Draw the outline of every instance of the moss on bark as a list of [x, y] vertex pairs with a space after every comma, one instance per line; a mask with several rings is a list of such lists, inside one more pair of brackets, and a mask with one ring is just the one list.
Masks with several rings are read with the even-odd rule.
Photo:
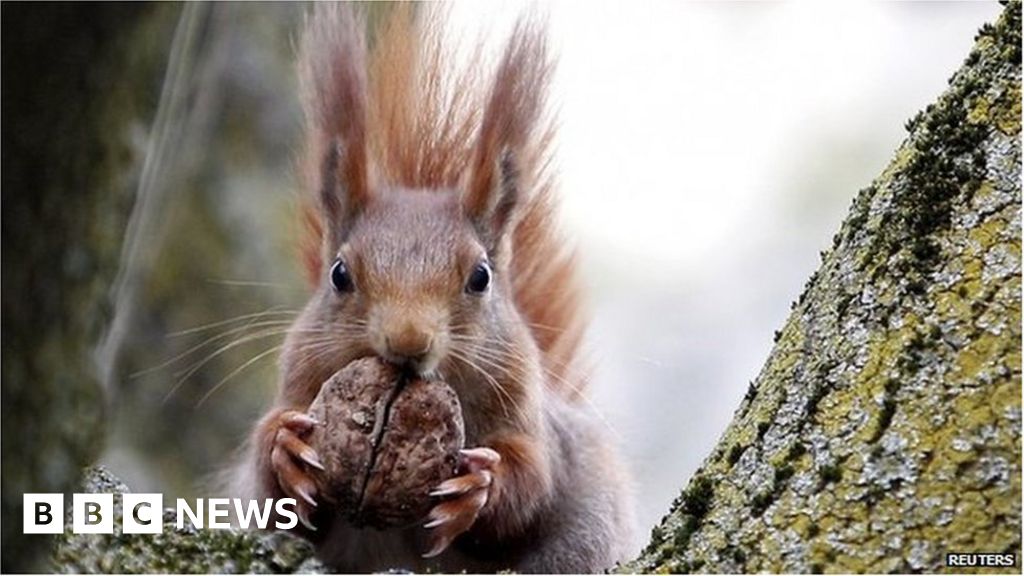
[[127, 487], [101, 467], [88, 470], [82, 491], [89, 493], [114, 493], [114, 534], [72, 534], [69, 513], [64, 534], [59, 537], [54, 557], [54, 566], [58, 571], [68, 573], [182, 573], [186, 574], [221, 573], [323, 573], [325, 568], [314, 559], [312, 546], [304, 540], [283, 532], [264, 532], [233, 529], [218, 530], [196, 529], [189, 524], [176, 529], [176, 512], [171, 508], [164, 510], [164, 532], [154, 535], [140, 535], [124, 534], [122, 528], [122, 504], [120, 495], [129, 491]]
[[666, 572], [909, 572], [942, 570], [948, 551], [1016, 552], [1021, 551], [1021, 332], [1020, 159], [1021, 3], [1009, 2], [998, 21], [981, 29], [972, 52], [940, 98], [907, 124], [909, 135], [884, 173], [858, 195], [831, 249], [796, 304], [766, 364], [718, 445], [658, 527], [645, 551], [626, 570]]

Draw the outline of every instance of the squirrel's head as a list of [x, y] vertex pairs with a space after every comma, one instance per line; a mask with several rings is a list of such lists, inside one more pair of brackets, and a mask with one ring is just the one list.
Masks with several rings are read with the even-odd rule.
[[[529, 18], [517, 23], [490, 75], [475, 64], [453, 67], [432, 12], [397, 11], [375, 35], [372, 49], [365, 36], [366, 22], [346, 5], [325, 9], [325, 18], [312, 20], [303, 38], [300, 78], [308, 131], [301, 169], [308, 185], [319, 195], [319, 217], [312, 222], [324, 244], [313, 268], [318, 292], [298, 328], [307, 332], [303, 343], [295, 333], [285, 366], [317, 364], [317, 378], [361, 355], [375, 354], [423, 373], [449, 369], [468, 378], [467, 365], [483, 378], [526, 379], [517, 373], [531, 368], [530, 354], [541, 354], [528, 326], [515, 309], [513, 290], [525, 290], [518, 279], [511, 279], [513, 236], [525, 238], [515, 256], [545, 254], [545, 234], [524, 232], [546, 226], [534, 212], [551, 132], [545, 117], [546, 87], [551, 69], [542, 28]], [[549, 262], [516, 262], [516, 269], [543, 283], [559, 279]], [[527, 303], [549, 296], [534, 286]], [[550, 290], [558, 307], [559, 288]], [[514, 233], [522, 221], [524, 234]]]
[[483, 346], [503, 341], [508, 335], [501, 321], [511, 313], [511, 285], [508, 276], [512, 234], [518, 201], [517, 175], [512, 154], [504, 153], [484, 178], [469, 182], [460, 189], [421, 190], [391, 187], [371, 188], [364, 183], [331, 176], [345, 173], [339, 162], [340, 147], [325, 164], [321, 203], [325, 225], [325, 256], [319, 290], [321, 322], [336, 327], [338, 339], [358, 340], [359, 348], [370, 350], [386, 360], [424, 374], [433, 373], [450, 361], [470, 362], [479, 357]]

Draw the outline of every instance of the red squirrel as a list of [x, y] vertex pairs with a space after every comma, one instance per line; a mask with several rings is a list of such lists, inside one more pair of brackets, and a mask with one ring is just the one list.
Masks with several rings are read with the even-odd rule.
[[[273, 406], [254, 428], [247, 454], [236, 472], [236, 493], [256, 498], [296, 497], [304, 534], [316, 543], [319, 556], [333, 568], [347, 572], [401, 569], [454, 571], [591, 572], [608, 570], [628, 553], [632, 535], [632, 508], [624, 468], [606, 434], [606, 425], [584, 399], [587, 375], [580, 365], [581, 343], [586, 321], [574, 257], [557, 230], [550, 158], [552, 119], [546, 111], [546, 90], [552, 69], [542, 26], [533, 18], [520, 19], [489, 74], [478, 51], [468, 66], [458, 67], [444, 39], [443, 10], [431, 5], [388, 7], [372, 31], [367, 29], [364, 7], [318, 3], [307, 17], [300, 45], [299, 77], [306, 122], [306, 138], [299, 169], [309, 196], [306, 213], [310, 234], [303, 254], [314, 292], [288, 333], [280, 362], [280, 389]], [[458, 475], [434, 489], [437, 502], [422, 526], [386, 531], [351, 526], [320, 511], [310, 470], [321, 464], [304, 437], [315, 423], [305, 412], [324, 381], [352, 360], [371, 355], [449, 383], [459, 396], [467, 435]]]

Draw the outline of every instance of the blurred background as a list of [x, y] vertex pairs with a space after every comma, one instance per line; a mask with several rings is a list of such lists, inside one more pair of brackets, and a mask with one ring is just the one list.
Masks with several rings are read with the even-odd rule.
[[[772, 346], [773, 339], [857, 192], [881, 172], [905, 134], [903, 122], [936, 98], [967, 53], [977, 29], [1001, 10], [996, 2], [585, 3], [558, 1], [530, 8], [548, 15], [552, 45], [559, 59], [553, 95], [561, 126], [557, 147], [564, 227], [579, 249], [593, 315], [587, 350], [595, 368], [592, 401], [614, 431], [634, 476], [639, 508], [639, 544], [716, 442]], [[306, 292], [296, 253], [295, 181], [292, 170], [301, 125], [292, 60], [304, 4], [169, 4], [132, 23], [131, 38], [167, 64], [139, 81], [146, 97], [134, 123], [112, 135], [128, 150], [118, 178], [133, 189], [135, 202], [103, 209], [127, 211], [127, 226], [105, 229], [123, 243], [102, 331], [94, 357], [110, 401], [102, 460], [136, 492], [163, 492], [166, 498], [203, 496], [267, 404], [274, 390], [276, 353], [283, 321], [303, 304]], [[452, 29], [465, 40], [497, 41], [526, 4], [460, 1], [452, 7]], [[46, 263], [4, 250], [5, 267], [46, 267]], [[5, 290], [5, 315], [12, 299], [33, 297]], [[5, 400], [4, 417], [18, 409]], [[5, 363], [18, 351], [5, 346]]]

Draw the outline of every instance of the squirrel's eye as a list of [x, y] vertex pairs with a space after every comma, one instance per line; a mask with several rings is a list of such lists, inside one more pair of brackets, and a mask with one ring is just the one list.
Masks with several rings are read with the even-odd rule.
[[341, 292], [348, 292], [352, 291], [354, 287], [350, 273], [342, 260], [338, 259], [333, 263], [330, 273], [331, 282], [336, 291]]
[[470, 275], [466, 285], [466, 291], [470, 293], [482, 293], [487, 290], [491, 279], [491, 270], [487, 263], [483, 262], [476, 266]]

